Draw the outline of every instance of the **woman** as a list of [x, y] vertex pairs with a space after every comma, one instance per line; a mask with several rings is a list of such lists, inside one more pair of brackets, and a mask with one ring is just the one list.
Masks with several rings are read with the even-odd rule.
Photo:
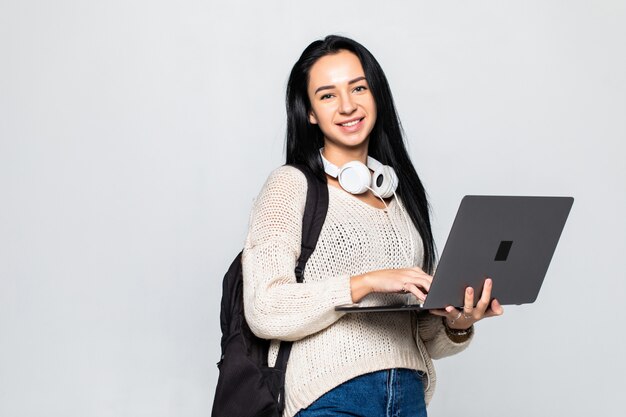
[[[386, 78], [381, 68], [369, 51], [355, 41], [340, 36], [330, 36], [309, 45], [292, 69], [287, 88], [287, 163], [306, 165], [330, 186], [328, 213], [314, 253], [307, 263], [303, 283], [295, 283], [294, 268], [300, 251], [301, 225], [307, 189], [306, 179], [300, 171], [290, 166], [280, 167], [270, 175], [253, 207], [243, 257], [245, 315], [251, 329], [257, 336], [272, 340], [268, 364], [274, 364], [280, 340], [294, 341], [287, 369], [285, 385], [285, 417], [303, 417], [344, 415], [413, 417], [426, 415], [425, 408], [434, 391], [435, 377], [431, 359], [456, 354], [466, 348], [472, 337], [474, 323], [486, 317], [502, 314], [502, 308], [496, 300], [490, 302], [491, 280], [486, 280], [481, 300], [473, 307], [473, 289], [468, 287], [463, 312], [454, 308], [417, 314], [404, 312], [347, 314], [334, 311], [337, 305], [354, 303], [383, 304], [405, 297], [408, 292], [420, 300], [427, 296], [435, 263], [435, 254], [425, 191], [405, 149], [400, 125]], [[398, 190], [382, 196], [370, 186], [361, 194], [348, 193], [335, 177], [338, 169], [346, 164], [368, 163], [368, 156], [394, 168], [397, 178], [388, 170], [383, 172]]]

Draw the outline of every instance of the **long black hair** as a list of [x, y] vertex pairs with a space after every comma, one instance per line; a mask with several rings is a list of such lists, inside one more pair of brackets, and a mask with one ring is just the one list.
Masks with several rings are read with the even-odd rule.
[[432, 274], [435, 262], [435, 250], [429, 216], [429, 206], [424, 188], [408, 155], [404, 142], [402, 128], [395, 107], [390, 88], [383, 70], [372, 54], [362, 45], [351, 39], [331, 34], [324, 39], [315, 41], [306, 48], [292, 69], [287, 86], [286, 102], [287, 118], [286, 149], [286, 163], [307, 165], [321, 180], [327, 181], [319, 153], [319, 149], [324, 146], [323, 134], [318, 126], [310, 123], [309, 114], [311, 107], [307, 91], [310, 69], [317, 60], [324, 56], [337, 53], [344, 50], [354, 53], [360, 61], [377, 108], [377, 119], [369, 138], [368, 154], [386, 165], [392, 166], [398, 175], [399, 181], [397, 193], [421, 236], [424, 248], [424, 258], [422, 269]]

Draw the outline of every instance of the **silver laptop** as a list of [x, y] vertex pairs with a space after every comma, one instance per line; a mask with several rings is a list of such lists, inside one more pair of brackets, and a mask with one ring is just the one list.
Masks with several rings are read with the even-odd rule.
[[414, 304], [415, 297], [408, 295], [405, 302], [388, 305], [367, 305], [353, 304], [337, 306], [335, 310], [350, 312], [438, 309], [448, 306], [463, 307], [465, 287], [472, 286], [475, 290], [474, 305], [479, 301], [485, 277], [493, 280], [492, 298], [496, 298], [502, 304], [527, 304], [536, 300], [574, 200], [572, 197], [483, 196], [465, 196], [461, 203], [440, 259], [431, 287], [424, 304]]

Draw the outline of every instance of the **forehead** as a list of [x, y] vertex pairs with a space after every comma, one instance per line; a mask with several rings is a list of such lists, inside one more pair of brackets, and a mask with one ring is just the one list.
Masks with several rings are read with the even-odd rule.
[[310, 69], [309, 78], [309, 90], [324, 85], [337, 85], [348, 82], [360, 76], [364, 76], [364, 71], [358, 57], [354, 53], [344, 50], [342, 50], [337, 53], [324, 56], [316, 61]]

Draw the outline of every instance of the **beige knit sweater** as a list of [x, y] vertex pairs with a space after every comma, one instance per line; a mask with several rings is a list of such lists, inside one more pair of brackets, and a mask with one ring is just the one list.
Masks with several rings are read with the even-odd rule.
[[[246, 320], [257, 337], [272, 339], [269, 357], [270, 366], [275, 363], [280, 339], [294, 341], [286, 373], [284, 417], [291, 417], [328, 391], [346, 381], [363, 374], [388, 368], [407, 368], [426, 372], [424, 384], [426, 402], [430, 400], [434, 391], [435, 375], [431, 360], [460, 352], [470, 343], [455, 344], [446, 336], [441, 318], [427, 313], [414, 314], [406, 312], [376, 313], [340, 313], [333, 310], [336, 305], [351, 303], [350, 277], [374, 270], [422, 266], [423, 250], [421, 238], [412, 223], [407, 223], [399, 204], [394, 198], [387, 209], [378, 209], [333, 186], [329, 186], [329, 204], [327, 216], [316, 247], [305, 268], [304, 283], [296, 283], [294, 268], [300, 252], [301, 232], [307, 185], [306, 177], [294, 167], [284, 166], [275, 170], [269, 177], [253, 206], [248, 234], [243, 253], [244, 299]], [[402, 294], [370, 294], [361, 303], [370, 305], [402, 300]]]

